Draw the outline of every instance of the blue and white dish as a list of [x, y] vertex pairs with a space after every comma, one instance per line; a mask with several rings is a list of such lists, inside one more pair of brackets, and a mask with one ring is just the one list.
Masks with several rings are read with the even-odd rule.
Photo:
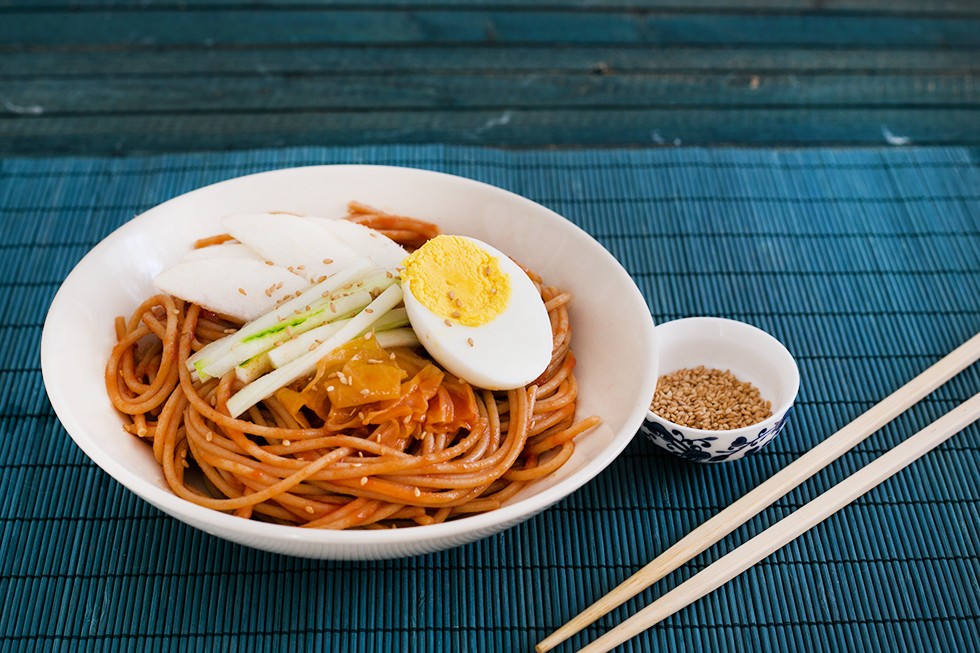
[[799, 388], [799, 372], [795, 361], [785, 346], [769, 334], [751, 325], [728, 319], [708, 317], [697, 317], [666, 322], [656, 327], [661, 374], [699, 366], [731, 371], [740, 380], [750, 382], [758, 388], [762, 397], [771, 402], [773, 411], [770, 417], [756, 424], [738, 429], [724, 430], [707, 430], [682, 426], [649, 411], [640, 431], [659, 447], [686, 460], [705, 463], [733, 461], [756, 452], [775, 438], [787, 423]]

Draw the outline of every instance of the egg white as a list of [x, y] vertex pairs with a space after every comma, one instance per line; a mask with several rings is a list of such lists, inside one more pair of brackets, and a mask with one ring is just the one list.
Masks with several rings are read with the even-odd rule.
[[404, 301], [411, 324], [422, 344], [435, 361], [451, 373], [475, 386], [492, 390], [508, 390], [528, 385], [543, 373], [551, 360], [553, 341], [550, 319], [541, 296], [526, 273], [507, 256], [487, 244], [472, 238], [466, 239], [497, 258], [500, 270], [509, 277], [511, 292], [507, 307], [491, 322], [476, 327], [465, 326], [451, 320], [448, 326], [445, 318], [432, 312], [415, 298], [407, 281], [403, 283]]

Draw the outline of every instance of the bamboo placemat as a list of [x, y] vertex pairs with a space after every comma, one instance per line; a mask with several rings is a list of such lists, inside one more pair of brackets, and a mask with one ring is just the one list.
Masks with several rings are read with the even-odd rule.
[[[536, 642], [680, 537], [975, 333], [980, 324], [980, 152], [963, 148], [760, 150], [710, 149], [510, 151], [430, 145], [345, 148], [312, 148], [130, 158], [7, 159], [0, 162], [0, 380], [0, 651], [31, 647], [151, 650], [529, 650]], [[795, 412], [784, 434], [752, 458], [718, 467], [683, 463], [638, 438], [606, 472], [568, 499], [519, 527], [469, 546], [418, 558], [379, 562], [320, 562], [266, 554], [215, 539], [156, 511], [111, 480], [74, 446], [53, 414], [42, 386], [38, 350], [45, 312], [61, 280], [94, 244], [132, 216], [179, 193], [234, 176], [288, 166], [356, 162], [403, 165], [446, 171], [490, 182], [542, 202], [585, 228], [622, 261], [641, 289], [657, 322], [692, 315], [720, 315], [756, 324], [785, 342], [799, 362], [803, 383]], [[980, 433], [976, 425], [727, 586], [628, 644], [624, 650], [825, 650], [874, 651], [970, 650], [980, 639]], [[980, 388], [980, 371], [973, 368], [686, 567], [585, 631], [590, 638], [963, 401]]]

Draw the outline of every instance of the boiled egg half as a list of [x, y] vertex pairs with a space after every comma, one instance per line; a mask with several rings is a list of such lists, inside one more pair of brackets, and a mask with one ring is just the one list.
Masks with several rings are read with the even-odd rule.
[[543, 373], [551, 360], [553, 341], [550, 320], [540, 293], [525, 272], [508, 257], [489, 245], [473, 238], [453, 235], [441, 235], [432, 239], [405, 259], [402, 280], [405, 306], [413, 329], [428, 353], [448, 371], [475, 386], [492, 390], [508, 390], [528, 385]]

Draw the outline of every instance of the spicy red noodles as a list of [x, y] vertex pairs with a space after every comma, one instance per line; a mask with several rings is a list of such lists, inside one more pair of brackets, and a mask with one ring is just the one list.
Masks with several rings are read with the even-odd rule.
[[[111, 402], [126, 417], [125, 430], [149, 442], [173, 493], [196, 504], [242, 517], [314, 528], [376, 528], [432, 524], [463, 515], [493, 510], [528, 484], [560, 468], [574, 452], [573, 437], [598, 425], [597, 416], [575, 422], [577, 392], [568, 311], [569, 293], [547, 285], [529, 271], [548, 309], [553, 335], [552, 361], [532, 385], [502, 393], [473, 387], [437, 366], [422, 350], [399, 347], [382, 350], [376, 341], [362, 339], [321, 361], [317, 374], [269, 397], [235, 420], [224, 406], [241, 385], [233, 372], [205, 382], [193, 379], [185, 361], [204, 345], [234, 332], [242, 325], [162, 293], [146, 300], [128, 319], [116, 318], [117, 340], [106, 368], [106, 385]], [[359, 360], [358, 355], [400, 369], [403, 380], [396, 396], [345, 407], [331, 405], [323, 390], [332, 365]], [[408, 248], [417, 247], [440, 232], [434, 224], [387, 214], [353, 202], [348, 219], [378, 230]], [[227, 240], [221, 235], [198, 244], [205, 246]]]

